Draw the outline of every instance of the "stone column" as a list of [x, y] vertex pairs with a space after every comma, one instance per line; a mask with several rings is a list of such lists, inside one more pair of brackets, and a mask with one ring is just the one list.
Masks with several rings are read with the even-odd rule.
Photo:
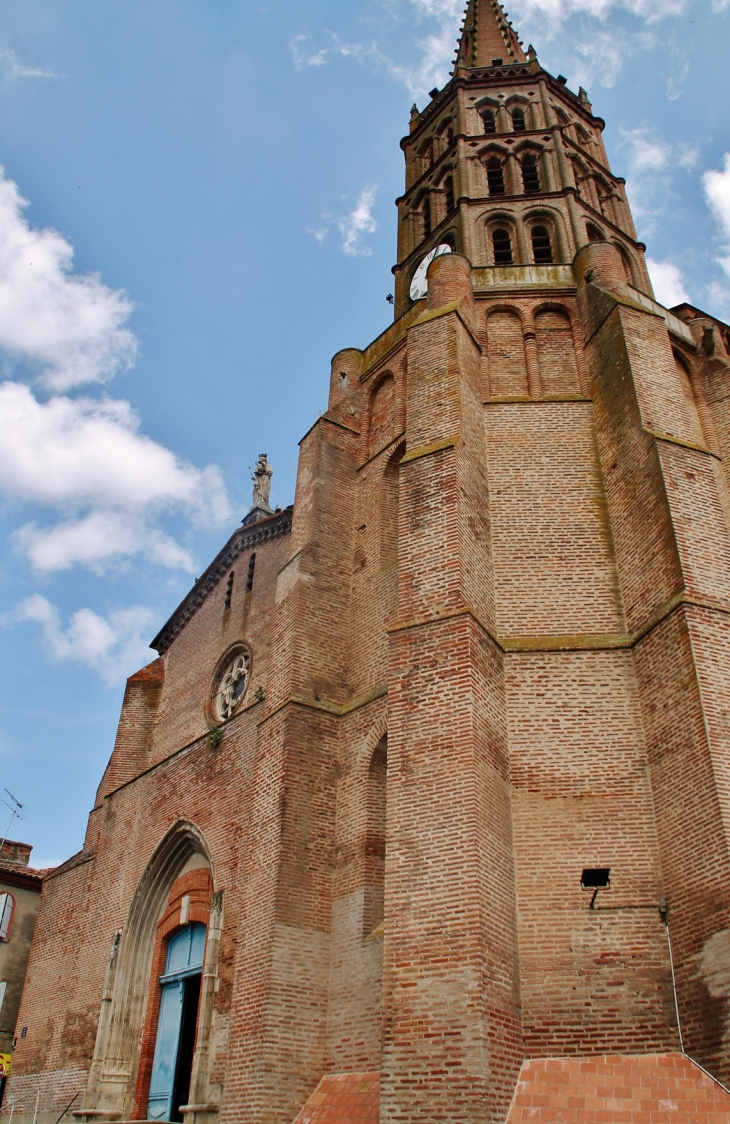
[[509, 152], [505, 160], [506, 184], [507, 193], [511, 195], [523, 194], [523, 186], [519, 162], [516, 156], [513, 152]]
[[529, 392], [531, 397], [537, 399], [542, 398], [542, 388], [539, 357], [533, 316], [531, 311], [525, 311], [522, 325]]

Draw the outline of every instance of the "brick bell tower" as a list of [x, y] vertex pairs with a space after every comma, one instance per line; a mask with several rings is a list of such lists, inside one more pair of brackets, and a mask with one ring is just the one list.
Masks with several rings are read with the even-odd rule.
[[[625, 181], [611, 173], [602, 138], [603, 120], [594, 116], [585, 89], [574, 95], [561, 75], [556, 79], [541, 68], [531, 45], [526, 53], [498, 0], [469, 0], [451, 80], [442, 91], [432, 91], [432, 101], [422, 114], [412, 108], [410, 135], [401, 142], [406, 162], [406, 193], [399, 199], [398, 262], [396, 269], [396, 315], [410, 303], [413, 271], [425, 252], [445, 245], [465, 255], [474, 267], [570, 263], [585, 242], [609, 240], [617, 248], [626, 281], [651, 295], [652, 289], [624, 190]], [[500, 273], [483, 275], [499, 285]]]
[[[469, 0], [452, 80], [411, 121], [399, 218], [394, 321], [367, 347], [341, 350], [331, 361], [328, 408], [301, 440], [294, 507], [270, 511], [267, 458], [260, 456], [252, 509], [152, 643], [160, 657], [128, 681], [116, 744], [90, 816], [84, 848], [45, 879], [8, 1087], [16, 1124], [57, 1124], [70, 1102], [79, 1124], [155, 1119], [200, 1124], [621, 1124], [714, 1124], [729, 1108], [730, 1018], [730, 327], [687, 304], [668, 311], [654, 300], [621, 180], [611, 173], [588, 97], [548, 74], [521, 44], [496, 0]], [[171, 955], [186, 939], [197, 957], [174, 970]]]

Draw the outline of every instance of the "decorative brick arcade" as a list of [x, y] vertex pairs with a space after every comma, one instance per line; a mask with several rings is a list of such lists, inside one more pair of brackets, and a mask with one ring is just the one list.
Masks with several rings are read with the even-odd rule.
[[[271, 465], [260, 455], [252, 509], [153, 642], [160, 658], [128, 681], [116, 744], [100, 786], [82, 851], [45, 879], [6, 1101], [15, 1098], [14, 1124], [30, 1124], [40, 1089], [38, 1124], [52, 1124], [76, 1090], [75, 1116], [88, 1124], [140, 1118], [155, 1073], [166, 948], [192, 921], [207, 928], [184, 1103], [172, 1091], [169, 1114], [190, 1124], [376, 1124], [658, 1124], [725, 1120], [730, 1099], [679, 1047], [725, 1085], [730, 1075], [730, 328], [690, 305], [667, 310], [655, 302], [622, 182], [608, 166], [599, 119], [583, 90], [574, 93], [523, 48], [497, 0], [469, 0], [453, 77], [409, 123], [394, 275], [395, 320], [368, 347], [341, 350], [331, 362], [328, 409], [302, 439], [293, 508], [270, 510]], [[595, 899], [580, 886], [583, 870], [609, 872]]]

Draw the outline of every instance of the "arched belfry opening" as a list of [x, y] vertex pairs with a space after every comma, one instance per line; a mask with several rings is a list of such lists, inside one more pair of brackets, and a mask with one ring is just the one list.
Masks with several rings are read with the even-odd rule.
[[121, 1113], [124, 1119], [182, 1120], [181, 1106], [187, 1105], [196, 1088], [205, 1093], [207, 1047], [221, 923], [221, 896], [215, 894], [211, 857], [201, 832], [191, 823], [179, 820], [167, 833], [148, 862], [132, 899], [124, 928], [115, 935], [108, 964], [94, 1057], [83, 1107], [86, 1112]]

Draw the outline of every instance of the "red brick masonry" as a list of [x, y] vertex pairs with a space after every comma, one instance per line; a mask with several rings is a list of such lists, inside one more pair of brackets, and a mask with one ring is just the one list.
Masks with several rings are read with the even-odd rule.
[[640, 1056], [613, 1055], [590, 1058], [553, 1058], [526, 1060], [523, 1065], [514, 1098], [506, 1124], [625, 1124], [726, 1124], [730, 1116], [730, 1096], [686, 1057], [678, 1053]]
[[296, 1118], [294, 1124], [378, 1124], [380, 1116], [380, 1073], [376, 1072], [324, 1076]]

